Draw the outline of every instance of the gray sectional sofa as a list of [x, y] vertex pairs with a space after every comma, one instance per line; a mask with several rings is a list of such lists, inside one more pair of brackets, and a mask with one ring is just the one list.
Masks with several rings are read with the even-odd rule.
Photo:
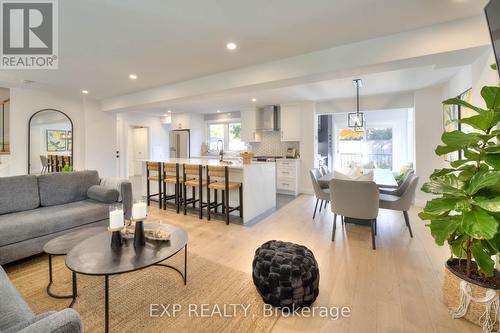
[[79, 314], [74, 310], [69, 308], [58, 312], [52, 311], [36, 315], [33, 312], [25, 302], [10, 281], [2, 267], [0, 265], [0, 332], [5, 333], [12, 333], [16, 332], [25, 333], [53, 332], [62, 333], [76, 333], [83, 332], [83, 326]]
[[123, 201], [126, 217], [130, 216], [132, 203], [132, 191], [131, 184], [128, 180], [106, 179], [100, 179], [97, 171], [81, 171], [79, 172], [46, 174], [37, 176], [31, 175], [8, 177], [0, 178], [0, 265], [34, 255], [42, 252], [43, 245], [49, 240], [79, 228], [102, 225], [107, 225], [109, 213], [109, 202], [114, 201]]

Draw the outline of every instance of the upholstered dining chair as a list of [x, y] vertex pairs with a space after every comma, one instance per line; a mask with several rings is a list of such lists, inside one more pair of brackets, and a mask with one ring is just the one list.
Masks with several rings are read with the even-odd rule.
[[332, 243], [335, 237], [337, 215], [352, 218], [365, 220], [369, 221], [371, 226], [372, 248], [376, 249], [375, 239], [376, 231], [376, 220], [378, 215], [379, 205], [379, 193], [377, 185], [372, 181], [361, 181], [337, 179], [333, 178], [330, 182], [330, 191], [331, 209], [334, 214], [332, 237]]
[[407, 187], [408, 187], [413, 175], [414, 175], [414, 170], [410, 169], [405, 173], [405, 174], [400, 184], [397, 189], [380, 188], [379, 191], [381, 194], [385, 194], [392, 195], [400, 196], [406, 191]]
[[315, 195], [316, 197], [316, 203], [313, 215], [313, 220], [315, 217], [318, 206], [318, 203], [320, 203], [320, 207], [319, 212], [321, 213], [322, 208], [324, 203], [326, 207], [326, 203], [330, 200], [330, 192], [329, 188], [322, 188], [319, 183], [318, 180], [321, 176], [320, 172], [318, 169], [314, 168], [310, 170], [310, 172], [311, 178]]
[[407, 178], [409, 178], [408, 183], [404, 191], [400, 196], [396, 195], [384, 194], [380, 194], [380, 199], [379, 204], [380, 208], [399, 211], [402, 211], [404, 216], [405, 222], [410, 234], [410, 237], [414, 237], [412, 231], [408, 214], [408, 210], [410, 209], [412, 203], [415, 196], [416, 189], [418, 182], [418, 177], [412, 174]]

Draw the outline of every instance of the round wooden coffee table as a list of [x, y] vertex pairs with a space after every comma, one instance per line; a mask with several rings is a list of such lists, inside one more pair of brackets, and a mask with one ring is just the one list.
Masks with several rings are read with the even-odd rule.
[[56, 294], [50, 290], [53, 283], [52, 256], [62, 256], [67, 254], [75, 245], [84, 240], [95, 235], [103, 232], [108, 229], [105, 227], [90, 227], [81, 229], [62, 235], [51, 240], [46, 243], [43, 248], [43, 251], [48, 254], [49, 276], [49, 282], [46, 289], [49, 296], [56, 298], [73, 298], [69, 306], [72, 307], [76, 299], [77, 291], [77, 283], [76, 274], [72, 272], [72, 295], [66, 295]]
[[[109, 276], [126, 273], [143, 269], [154, 265], [166, 267], [176, 270], [183, 278], [185, 286], [187, 282], [187, 276], [186, 272], [187, 262], [187, 246], [188, 236], [186, 231], [176, 226], [165, 224], [145, 224], [144, 229], [155, 228], [161, 228], [167, 231], [171, 234], [169, 241], [150, 240], [146, 239], [146, 244], [135, 249], [133, 239], [123, 239], [121, 248], [114, 250], [111, 247], [111, 232], [102, 232], [79, 243], [70, 250], [66, 257], [66, 266], [75, 273], [96, 276], [105, 276], [105, 331], [108, 332], [109, 328]], [[177, 268], [166, 264], [162, 264], [161, 262], [175, 255], [184, 248], [184, 273]]]

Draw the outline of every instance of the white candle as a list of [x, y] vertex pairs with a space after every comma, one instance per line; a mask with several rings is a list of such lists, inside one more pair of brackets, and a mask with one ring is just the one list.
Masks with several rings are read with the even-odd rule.
[[132, 209], [132, 218], [135, 220], [142, 220], [146, 219], [147, 211], [147, 206], [146, 202], [136, 202], [138, 203], [134, 203]]
[[110, 211], [109, 216], [110, 225], [110, 229], [114, 229], [123, 227], [124, 225], [124, 217], [123, 210], [118, 209]]

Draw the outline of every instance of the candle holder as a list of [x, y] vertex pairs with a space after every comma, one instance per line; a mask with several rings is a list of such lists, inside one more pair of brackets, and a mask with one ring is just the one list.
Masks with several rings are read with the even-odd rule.
[[134, 246], [135, 248], [140, 247], [145, 245], [144, 225], [143, 220], [140, 220], [130, 219], [135, 222], [134, 241]]
[[108, 228], [108, 230], [112, 232], [111, 243], [111, 248], [115, 251], [121, 250], [122, 242], [121, 230], [124, 228], [122, 227], [118, 228]]

